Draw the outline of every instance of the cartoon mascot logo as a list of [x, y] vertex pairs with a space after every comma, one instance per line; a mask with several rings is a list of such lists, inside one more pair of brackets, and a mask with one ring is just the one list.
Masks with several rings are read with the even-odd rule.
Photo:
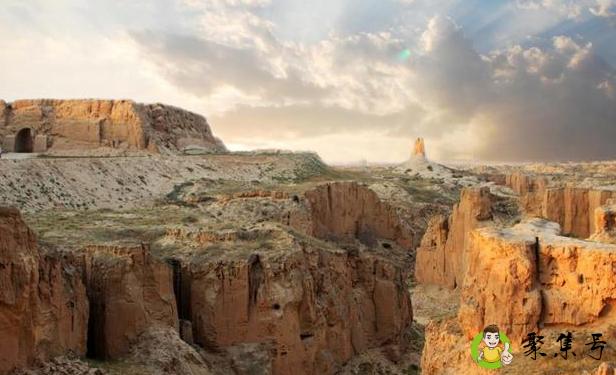
[[480, 367], [488, 369], [495, 369], [500, 368], [504, 365], [510, 365], [514, 357], [510, 352], [510, 342], [505, 333], [499, 330], [498, 326], [494, 325], [488, 325], [482, 332], [476, 335], [471, 343], [471, 355], [473, 359]]

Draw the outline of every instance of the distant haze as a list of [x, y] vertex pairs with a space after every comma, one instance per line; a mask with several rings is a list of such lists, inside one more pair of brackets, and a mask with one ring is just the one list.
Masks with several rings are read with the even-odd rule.
[[327, 162], [401, 162], [409, 156], [415, 137], [425, 137], [428, 158], [512, 161], [592, 160], [616, 158], [616, 0], [528, 0], [506, 1], [482, 0], [463, 1], [445, 0], [153, 0], [119, 1], [97, 0], [4, 0], [0, 9], [0, 98], [9, 101], [21, 98], [129, 98], [143, 102], [164, 102], [206, 115], [214, 131], [232, 149], [275, 148], [317, 151]]

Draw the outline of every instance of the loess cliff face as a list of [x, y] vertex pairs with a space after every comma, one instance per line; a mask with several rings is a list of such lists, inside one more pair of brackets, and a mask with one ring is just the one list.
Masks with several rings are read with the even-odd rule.
[[605, 204], [609, 199], [616, 198], [616, 192], [612, 189], [599, 189], [588, 187], [582, 187], [571, 184], [564, 185], [549, 181], [546, 177], [528, 175], [517, 172], [506, 176], [505, 184], [520, 196], [520, 204], [525, 213], [530, 216], [541, 217], [559, 223], [565, 235], [580, 238], [587, 238], [596, 231], [594, 218], [596, 209]]
[[[359, 184], [343, 182], [320, 185], [300, 196], [276, 192], [253, 191], [228, 195], [207, 206], [225, 213], [243, 217], [251, 223], [269, 220], [253, 216], [255, 209], [243, 214], [239, 211], [249, 207], [263, 207], [258, 211], [281, 224], [262, 224], [239, 231], [203, 231], [169, 230], [165, 242], [182, 243], [183, 250], [174, 252], [176, 287], [181, 296], [178, 301], [180, 317], [190, 328], [190, 339], [206, 349], [226, 352], [233, 357], [235, 365], [239, 369], [237, 354], [245, 351], [246, 343], [251, 343], [253, 355], [258, 354], [264, 368], [271, 368], [272, 374], [331, 374], [337, 371], [354, 356], [370, 349], [381, 348], [396, 362], [409, 344], [403, 337], [412, 321], [410, 297], [406, 287], [409, 261], [408, 250], [412, 241], [412, 234], [401, 234], [405, 225], [393, 208], [379, 199], [373, 191]], [[189, 249], [207, 246], [207, 253], [201, 254]], [[337, 247], [336, 243], [344, 243], [344, 249]]]
[[[404, 349], [403, 334], [412, 321], [410, 300], [405, 284], [405, 271], [387, 259], [362, 251], [353, 254], [301, 237], [291, 236], [279, 230], [270, 229], [258, 233], [259, 240], [269, 243], [268, 247], [230, 257], [207, 259], [195, 257], [186, 262], [182, 274], [182, 283], [189, 286], [181, 302], [187, 312], [186, 318], [192, 322], [194, 342], [213, 350], [225, 349], [232, 352], [243, 343], [263, 343], [264, 356], [273, 373], [323, 374], [332, 373], [356, 354], [371, 348], [391, 346], [398, 352]], [[232, 241], [220, 246], [241, 249], [250, 246], [244, 241]]]
[[90, 246], [85, 249], [84, 262], [85, 277], [90, 305], [90, 312], [88, 324], [88, 356], [99, 359], [117, 359], [127, 354], [131, 346], [146, 329], [158, 326], [169, 327], [178, 330], [178, 320], [172, 283], [172, 270], [166, 263], [152, 257], [147, 245], [117, 245], [115, 246]]
[[5, 373], [28, 364], [36, 360], [45, 360], [70, 351], [80, 355], [85, 355], [88, 306], [85, 289], [76, 269], [71, 265], [66, 263], [58, 256], [41, 252], [38, 247], [35, 236], [23, 221], [18, 211], [13, 209], [0, 208], [0, 338], [0, 373]]
[[[506, 370], [512, 374], [543, 373], [556, 367], [550, 362], [538, 366], [536, 371], [529, 369], [530, 361], [523, 356], [522, 341], [528, 333], [535, 332], [546, 337], [546, 348], [555, 343], [559, 333], [563, 331], [573, 331], [578, 341], [588, 340], [592, 332], [605, 332], [604, 340], [614, 340], [612, 327], [616, 287], [616, 248], [613, 241], [615, 217], [611, 190], [586, 187], [568, 183], [564, 185], [542, 176], [529, 176], [515, 173], [497, 180], [507, 185], [518, 195], [517, 202], [526, 217], [518, 224], [511, 226], [511, 221], [496, 220], [496, 215], [479, 225], [466, 217], [466, 223], [471, 223], [464, 232], [465, 236], [456, 241], [462, 253], [454, 251], [428, 252], [447, 248], [456, 212], [447, 221], [442, 217], [434, 217], [417, 253], [416, 274], [419, 282], [453, 287], [447, 278], [462, 280], [458, 285], [460, 306], [455, 317], [432, 321], [426, 326], [425, 345], [422, 357], [422, 373], [431, 374], [483, 373], [468, 355], [468, 342], [487, 325], [495, 324], [511, 338], [513, 351], [517, 358]], [[574, 365], [556, 366], [565, 374], [581, 374], [598, 366], [593, 360], [579, 358], [580, 362]], [[472, 205], [476, 211], [494, 212], [496, 203], [492, 200]], [[451, 267], [450, 254], [456, 254], [463, 264], [462, 268]], [[581, 344], [573, 347], [579, 356], [588, 353], [588, 348]], [[456, 209], [460, 210], [466, 198], [464, 192]], [[611, 361], [615, 357], [609, 353], [603, 360]], [[612, 370], [605, 366], [596, 373]]]
[[[605, 331], [607, 340], [612, 339], [610, 326], [616, 293], [616, 281], [613, 276], [616, 265], [616, 245], [580, 240], [561, 236], [558, 224], [539, 219], [530, 219], [510, 228], [486, 227], [472, 231], [466, 253], [467, 269], [461, 289], [460, 307], [456, 318], [441, 322], [434, 322], [426, 328], [426, 344], [422, 360], [422, 369], [428, 374], [453, 373], [470, 369], [470, 373], [480, 373], [467, 355], [468, 341], [489, 324], [495, 324], [510, 337], [518, 357], [522, 357], [521, 343], [528, 333], [536, 332], [552, 339], [555, 329], [576, 331], [580, 340], [591, 331]], [[452, 347], [451, 356], [430, 355]], [[514, 366], [510, 370], [514, 373], [524, 373], [523, 368]], [[575, 349], [580, 353], [586, 348], [582, 346]], [[575, 370], [563, 373], [581, 373]]]
[[462, 284], [466, 267], [465, 250], [468, 246], [470, 233], [476, 228], [494, 224], [495, 216], [501, 216], [496, 204], [503, 199], [491, 193], [488, 187], [468, 188], [462, 191], [459, 203], [454, 206], [453, 211], [448, 219], [441, 215], [434, 216], [431, 220], [419, 246], [416, 251], [415, 277], [418, 282], [426, 284], [436, 284], [453, 289]]
[[411, 227], [403, 222], [394, 207], [380, 200], [375, 192], [366, 187], [354, 182], [338, 182], [321, 185], [312, 190], [306, 192], [305, 196], [309, 206], [311, 228], [308, 233], [318, 238], [342, 241], [352, 239], [358, 239], [371, 245], [377, 237], [391, 240], [410, 250], [413, 243], [413, 231]]
[[596, 208], [594, 214], [595, 231], [589, 239], [593, 241], [616, 244], [616, 206], [613, 199], [607, 201], [606, 205]]
[[[93, 235], [81, 228], [75, 237], [63, 235], [50, 241], [64, 250], [64, 256], [52, 262], [39, 254], [34, 236], [14, 210], [8, 210], [1, 230], [12, 231], [14, 237], [0, 237], [7, 256], [18, 257], [3, 263], [24, 264], [17, 283], [14, 271], [2, 275], [3, 282], [24, 295], [15, 306], [0, 304], [0, 328], [20, 343], [7, 343], [0, 354], [18, 358], [1, 372], [72, 352], [101, 360], [128, 361], [147, 367], [156, 364], [151, 373], [206, 374], [216, 365], [231, 374], [253, 374], [257, 367], [263, 374], [332, 374], [340, 371], [354, 357], [373, 350], [394, 363], [401, 361], [410, 344], [409, 331], [413, 318], [407, 283], [410, 269], [413, 231], [405, 231], [412, 226], [398, 215], [398, 210], [361, 184], [344, 182], [312, 186], [302, 191], [260, 190], [231, 190], [228, 194], [216, 193], [212, 188], [226, 182], [201, 181], [178, 188], [174, 195], [191, 219], [148, 232], [149, 242], [140, 241], [143, 225], [132, 221], [158, 222], [156, 217], [145, 218], [117, 212], [123, 219], [117, 232], [106, 226], [111, 236], [102, 238], [99, 223]], [[39, 329], [39, 321], [32, 303], [40, 304], [46, 325]], [[106, 211], [99, 213], [109, 226], [115, 214]], [[70, 315], [65, 306], [74, 306], [77, 313]], [[166, 206], [165, 218], [171, 220], [170, 206]], [[39, 344], [40, 330], [46, 332], [45, 339]]]
[[10, 103], [0, 102], [0, 137], [4, 151], [12, 151], [16, 149], [16, 137], [21, 129], [30, 128], [35, 152], [97, 149], [101, 147], [126, 150], [148, 150], [154, 152], [176, 152], [190, 146], [195, 146], [211, 151], [225, 151], [225, 147], [220, 140], [214, 137], [208, 123], [202, 116], [177, 108], [160, 104], [139, 104], [129, 100], [21, 100]]

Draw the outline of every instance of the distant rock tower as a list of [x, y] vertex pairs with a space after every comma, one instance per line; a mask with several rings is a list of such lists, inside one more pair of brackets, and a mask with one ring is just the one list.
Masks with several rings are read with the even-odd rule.
[[415, 140], [414, 147], [412, 154], [413, 159], [414, 158], [426, 158], [425, 146], [424, 139], [420, 137]]

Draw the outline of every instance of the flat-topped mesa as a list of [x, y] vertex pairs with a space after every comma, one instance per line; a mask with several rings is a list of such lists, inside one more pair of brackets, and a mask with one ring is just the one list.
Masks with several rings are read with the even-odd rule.
[[141, 104], [128, 100], [62, 100], [41, 99], [37, 100], [21, 100], [9, 103], [0, 100], [0, 141], [4, 152], [19, 152], [88, 151], [99, 149], [110, 151], [114, 149], [125, 150], [146, 150], [150, 152], [175, 153], [188, 149], [197, 148], [210, 152], [221, 152], [226, 150], [224, 144], [214, 136], [205, 118], [197, 114], [174, 107], [161, 104]]
[[426, 158], [425, 143], [423, 138], [420, 137], [415, 140], [413, 151], [411, 155], [412, 158]]

